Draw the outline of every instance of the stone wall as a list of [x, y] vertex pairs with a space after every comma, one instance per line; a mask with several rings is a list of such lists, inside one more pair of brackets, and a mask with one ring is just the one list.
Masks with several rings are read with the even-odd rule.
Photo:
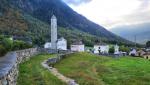
[[1, 58], [0, 59], [0, 85], [16, 85], [17, 81], [18, 74], [19, 70], [18, 72], [19, 64], [21, 63], [28, 60], [33, 56], [39, 53], [40, 53], [37, 48], [33, 48], [29, 49], [23, 50], [12, 52], [7, 53], [6, 56], [5, 56]]
[[55, 67], [54, 69], [54, 65], [58, 62], [59, 62], [63, 59], [70, 56], [66, 56], [73, 53], [72, 52], [68, 52], [70, 53], [60, 54], [55, 57], [52, 58], [48, 58], [50, 59], [44, 61], [43, 63], [42, 61], [42, 66], [46, 68], [50, 71], [51, 71], [51, 73], [57, 77], [59, 79], [66, 83], [68, 84], [66, 85], [80, 85], [73, 79], [69, 78], [58, 72], [58, 71]]

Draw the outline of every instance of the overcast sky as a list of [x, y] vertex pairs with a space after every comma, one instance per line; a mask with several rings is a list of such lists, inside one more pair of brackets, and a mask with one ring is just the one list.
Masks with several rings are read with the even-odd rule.
[[142, 23], [150, 22], [150, 0], [64, 0], [69, 6], [79, 13], [83, 15], [89, 19], [103, 26], [108, 29], [112, 28], [113, 27], [125, 25], [139, 24]]

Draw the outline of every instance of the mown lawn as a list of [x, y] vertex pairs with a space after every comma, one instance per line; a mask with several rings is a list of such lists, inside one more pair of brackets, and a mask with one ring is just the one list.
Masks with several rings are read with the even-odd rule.
[[55, 65], [55, 66], [60, 72], [68, 77], [75, 79], [80, 85], [150, 85], [150, 61], [140, 58], [126, 57], [122, 57], [117, 59], [113, 58], [107, 57], [98, 56], [87, 53], [75, 53], [77, 54], [73, 54], [67, 55], [68, 57], [64, 59], [60, 62]]
[[20, 73], [19, 71], [19, 75], [17, 83], [19, 83], [16, 85], [66, 85], [66, 84], [62, 82], [54, 76], [46, 69], [43, 68], [41, 64], [41, 62], [42, 62], [46, 59], [50, 58], [51, 57], [55, 55], [39, 55], [37, 56], [36, 56], [32, 58], [30, 58], [32, 59], [24, 63], [20, 64], [19, 69]]

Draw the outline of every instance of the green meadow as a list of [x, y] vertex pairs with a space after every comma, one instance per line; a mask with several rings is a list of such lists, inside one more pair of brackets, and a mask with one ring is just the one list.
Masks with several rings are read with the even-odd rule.
[[63, 60], [55, 65], [55, 66], [60, 72], [68, 77], [75, 79], [80, 85], [150, 85], [150, 61], [146, 60], [141, 58], [129, 57], [128, 56], [119, 58], [114, 58], [102, 56], [98, 56], [87, 53], [75, 53], [77, 54], [66, 55], [69, 57], [64, 59]]
[[20, 64], [19, 69], [20, 72], [19, 73], [18, 82], [17, 80], [17, 85], [66, 85], [65, 83], [61, 82], [62, 81], [58, 79], [54, 76], [46, 69], [42, 67], [41, 62], [42, 62], [47, 59], [54, 56], [55, 55], [40, 55], [33, 57], [28, 61], [24, 63]]
[[[59, 72], [70, 78], [75, 79], [78, 84], [79, 82], [79, 85], [150, 85], [150, 61], [142, 58], [138, 58], [126, 56], [126, 57], [115, 58], [103, 56], [99, 56], [87, 53], [76, 53], [72, 54], [66, 55], [66, 57], [58, 63], [53, 66], [58, 69]], [[18, 85], [66, 85], [66, 84], [62, 82], [54, 76], [46, 69], [45, 69], [41, 66], [41, 62], [44, 61], [44, 60], [54, 56], [55, 55], [39, 55], [34, 57], [30, 60], [26, 62], [21, 64], [19, 69], [20, 71], [18, 81]]]

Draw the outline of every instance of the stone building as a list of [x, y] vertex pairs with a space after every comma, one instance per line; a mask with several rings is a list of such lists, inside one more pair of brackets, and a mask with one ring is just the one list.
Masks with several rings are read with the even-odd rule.
[[80, 52], [84, 52], [85, 50], [85, 45], [81, 42], [83, 41], [78, 41], [74, 42], [71, 46], [71, 51]]

